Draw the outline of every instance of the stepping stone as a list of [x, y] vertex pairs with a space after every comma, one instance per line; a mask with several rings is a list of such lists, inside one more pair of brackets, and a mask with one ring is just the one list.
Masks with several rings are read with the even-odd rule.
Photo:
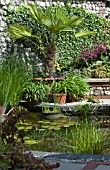
[[82, 154], [72, 154], [68, 156], [68, 159], [71, 160], [76, 160], [80, 158], [78, 157]]
[[97, 170], [110, 170], [110, 165], [99, 165], [94, 169]]
[[110, 161], [110, 155], [104, 155], [103, 158], [104, 156], [104, 161]]
[[55, 170], [82, 170], [87, 164], [73, 163], [67, 162], [63, 162], [55, 160], [48, 160], [47, 158], [46, 162], [47, 161], [51, 164], [57, 163], [56, 162], [56, 161], [60, 163], [60, 167]]
[[54, 159], [60, 154], [54, 154], [52, 155], [47, 155], [43, 157], [45, 158], [49, 158], [52, 159], [50, 158]]
[[78, 159], [83, 160], [87, 160], [87, 162], [90, 158], [91, 160], [92, 154], [81, 154], [78, 158]]
[[95, 154], [93, 156], [92, 154], [91, 160], [98, 161], [103, 161], [103, 155]]
[[61, 159], [68, 159], [68, 156], [71, 154], [60, 154], [57, 156], [56, 157], [57, 160], [58, 158]]

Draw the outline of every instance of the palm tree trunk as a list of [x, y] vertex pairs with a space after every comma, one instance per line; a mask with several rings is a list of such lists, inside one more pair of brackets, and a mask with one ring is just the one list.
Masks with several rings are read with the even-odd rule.
[[46, 59], [44, 64], [46, 69], [46, 73], [47, 72], [52, 75], [55, 74], [56, 71], [55, 62], [58, 55], [58, 52], [56, 46], [51, 47], [53, 46], [49, 46], [48, 48], [47, 46], [47, 51], [45, 59]]

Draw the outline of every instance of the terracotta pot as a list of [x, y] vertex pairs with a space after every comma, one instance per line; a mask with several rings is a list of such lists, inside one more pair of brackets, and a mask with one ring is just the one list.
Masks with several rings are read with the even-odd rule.
[[62, 104], [66, 103], [66, 98], [67, 94], [53, 94], [54, 103]]
[[76, 98], [76, 97], [68, 95], [68, 101], [71, 102], [75, 102], [79, 100]]

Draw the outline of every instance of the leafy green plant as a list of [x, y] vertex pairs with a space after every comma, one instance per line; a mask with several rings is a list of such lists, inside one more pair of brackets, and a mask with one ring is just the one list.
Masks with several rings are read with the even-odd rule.
[[[90, 104], [78, 105], [76, 108], [75, 106], [74, 113], [79, 116], [80, 120], [84, 120], [83, 121], [87, 120], [91, 120], [91, 118], [89, 117], [91, 117], [93, 113], [92, 112], [91, 104], [89, 103]], [[95, 115], [95, 114], [94, 113], [94, 115]]]
[[44, 102], [48, 101], [48, 98], [50, 89], [48, 85], [42, 80], [41, 81], [33, 82], [31, 81], [26, 83], [25, 87], [24, 88], [24, 99], [28, 100], [28, 101], [32, 102], [36, 101], [34, 102]]
[[66, 80], [61, 80], [63, 81], [53, 81], [50, 87], [50, 93], [55, 94], [66, 94], [67, 92], [67, 86], [66, 88], [67, 84], [66, 86]]
[[84, 81], [82, 77], [74, 76], [73, 74], [69, 74], [67, 77], [66, 84], [67, 84], [66, 88], [67, 86], [67, 93], [71, 96], [75, 97], [77, 100], [79, 97], [83, 97], [84, 94], [89, 91], [89, 84], [88, 84]]
[[27, 111], [27, 110], [23, 108], [20, 105], [17, 109], [17, 107], [14, 107], [10, 114], [10, 118], [9, 116], [6, 121], [3, 122], [1, 130], [1, 134], [0, 136], [4, 144], [9, 144], [14, 143], [14, 144], [18, 142], [16, 141], [22, 141], [20, 142], [24, 143], [24, 139], [23, 138], [25, 137], [25, 133], [24, 130], [19, 130], [17, 127], [18, 122], [19, 124], [20, 119], [23, 119], [23, 113], [24, 115]]
[[43, 159], [35, 158], [31, 152], [27, 152], [27, 151], [29, 148], [25, 146], [26, 145], [19, 143], [14, 144], [16, 145], [6, 145], [5, 148], [4, 152], [2, 152], [2, 156], [0, 161], [1, 165], [0, 163], [0, 168], [2, 168], [2, 170], [15, 169], [17, 170], [22, 169], [27, 169], [32, 170], [32, 169], [36, 170], [39, 169], [43, 169], [52, 170], [53, 168], [57, 168], [59, 167], [59, 163], [54, 164], [50, 164]]

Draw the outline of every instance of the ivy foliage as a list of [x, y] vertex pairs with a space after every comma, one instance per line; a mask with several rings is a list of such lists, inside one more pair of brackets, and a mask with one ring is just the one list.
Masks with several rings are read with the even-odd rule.
[[[98, 33], [94, 36], [89, 36], [85, 38], [76, 38], [70, 33], [72, 32], [60, 33], [57, 39], [57, 45], [59, 52], [59, 57], [56, 66], [57, 66], [59, 71], [63, 72], [64, 70], [68, 71], [70, 67], [75, 67], [75, 61], [79, 59], [80, 59], [83, 48], [87, 48], [88, 49], [93, 46], [98, 45], [103, 42], [107, 42], [109, 38], [106, 35], [107, 24], [106, 19], [102, 18], [99, 16], [95, 14], [91, 14], [91, 13], [82, 8], [76, 7], [72, 7], [71, 5], [62, 6], [62, 7], [65, 13], [67, 13], [67, 15], [73, 15], [80, 16], [84, 17], [84, 21], [82, 25], [80, 27], [76, 28], [76, 30], [80, 29], [84, 30], [88, 29], [92, 31], [96, 31]], [[46, 35], [48, 31], [48, 35], [49, 34], [48, 30], [42, 26], [32, 20], [29, 16], [28, 10], [26, 6], [22, 5], [23, 6], [19, 5], [18, 8], [11, 10], [13, 9], [8, 9], [7, 16], [7, 24], [12, 24], [16, 23], [24, 25], [31, 29], [33, 33], [40, 34], [45, 44], [46, 40], [45, 34]], [[22, 42], [24, 45], [24, 47], [31, 47], [31, 50], [36, 52], [39, 58], [42, 60], [44, 55], [44, 50], [40, 45], [35, 38], [35, 43], [39, 44], [36, 46], [30, 42], [32, 41], [28, 38], [20, 40], [20, 44]], [[49, 9], [53, 10], [52, 8], [54, 7], [50, 6], [43, 9], [47, 14]], [[61, 8], [60, 5], [56, 7]]]

